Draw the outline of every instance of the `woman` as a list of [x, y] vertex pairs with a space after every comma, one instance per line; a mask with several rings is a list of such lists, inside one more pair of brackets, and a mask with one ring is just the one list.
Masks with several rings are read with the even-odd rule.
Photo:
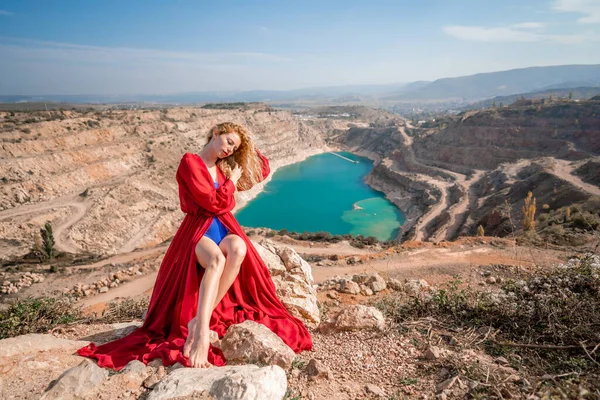
[[209, 344], [209, 331], [214, 330], [221, 338], [230, 325], [240, 323], [248, 319], [264, 324], [283, 339], [295, 352], [313, 349], [309, 333], [301, 321], [290, 315], [276, 295], [276, 289], [263, 261], [231, 213], [235, 205], [234, 190], [246, 190], [267, 177], [270, 171], [268, 160], [254, 147], [249, 135], [243, 127], [228, 122], [217, 125], [210, 130], [206, 144], [199, 154], [186, 153], [181, 160], [177, 173], [181, 209], [186, 215], [166, 253], [158, 273], [144, 325], [128, 336], [100, 346], [92, 344], [78, 350], [79, 355], [96, 358], [99, 365], [119, 370], [132, 360], [139, 360], [146, 363], [155, 358], [161, 358], [165, 366], [179, 362], [186, 366], [205, 368], [211, 365], [220, 366], [226, 364], [222, 352]]

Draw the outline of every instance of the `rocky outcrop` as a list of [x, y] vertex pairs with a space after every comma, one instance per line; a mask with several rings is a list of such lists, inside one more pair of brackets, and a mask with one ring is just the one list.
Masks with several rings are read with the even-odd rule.
[[85, 359], [78, 365], [66, 371], [58, 378], [54, 384], [39, 400], [59, 399], [64, 400], [79, 399], [91, 392], [103, 382], [108, 376], [108, 370], [99, 367], [89, 359]]
[[340, 331], [373, 330], [383, 330], [385, 326], [385, 319], [382, 313], [376, 308], [358, 304], [356, 304], [344, 308], [330, 319], [322, 324], [319, 328], [322, 332]]
[[[147, 365], [135, 359], [119, 372], [109, 373], [108, 369], [98, 367], [95, 361], [77, 356], [75, 351], [90, 342], [64, 339], [45, 334], [31, 334], [0, 340], [0, 368], [2, 372], [0, 393], [10, 393], [17, 398], [66, 399], [84, 400], [126, 398], [170, 399], [185, 396], [210, 399], [283, 399], [287, 389], [287, 379], [284, 371], [278, 364], [260, 368], [255, 364], [204, 369], [183, 368], [180, 363], [164, 368], [161, 359], [151, 360]], [[237, 361], [280, 364], [288, 368], [296, 354], [283, 343], [279, 337], [262, 325], [249, 321], [242, 324], [232, 326], [223, 340], [223, 351]], [[94, 341], [102, 337], [101, 343], [129, 333], [126, 326], [134, 327], [140, 324], [121, 323], [94, 335]], [[244, 353], [245, 357], [237, 358], [231, 354], [232, 348], [237, 355]]]
[[261, 244], [253, 243], [261, 257], [266, 264], [271, 274], [274, 283], [277, 289], [277, 294], [290, 313], [300, 319], [309, 327], [316, 327], [320, 322], [320, 313], [317, 303], [316, 292], [313, 286], [313, 279], [310, 265], [299, 256], [292, 248], [285, 246], [279, 246], [266, 239], [259, 242]]
[[284, 397], [287, 387], [287, 379], [284, 371], [278, 366], [259, 367], [255, 365], [247, 365], [245, 366], [227, 366], [218, 368], [200, 369], [181, 368], [172, 372], [160, 382], [148, 397], [148, 400], [163, 400], [180, 398], [184, 396], [200, 395], [205, 394], [205, 398], [251, 400], [270, 399], [279, 400]]
[[229, 327], [225, 336], [221, 339], [220, 346], [227, 361], [234, 364], [258, 363], [268, 365], [277, 365], [287, 370], [291, 365], [295, 355], [294, 351], [284, 343], [282, 339], [265, 326], [255, 322], [248, 320], [240, 324], [233, 325]]
[[474, 187], [477, 195], [480, 199], [478, 207], [469, 210], [467, 222], [461, 229], [461, 235], [474, 235], [478, 225], [482, 225], [487, 236], [505, 236], [521, 226], [513, 226], [514, 221], [521, 221], [523, 216], [522, 205], [530, 190], [540, 206], [546, 204], [551, 210], [588, 200], [591, 195], [579, 189], [575, 186], [546, 171], [544, 166], [536, 163], [532, 163], [517, 169], [514, 174], [510, 174], [511, 165], [502, 165], [495, 170], [485, 175]]
[[[87, 251], [98, 254], [119, 253], [158, 244], [173, 236], [182, 218], [178, 205], [177, 186], [174, 176], [181, 155], [186, 152], [198, 152], [205, 142], [205, 137], [210, 127], [219, 122], [230, 121], [245, 125], [254, 136], [257, 145], [270, 160], [273, 170], [321, 152], [326, 148], [323, 139], [332, 129], [345, 129], [348, 123], [323, 119], [303, 121], [286, 112], [258, 106], [237, 110], [213, 110], [198, 108], [176, 108], [160, 110], [58, 111], [50, 113], [18, 113], [12, 120], [16, 130], [2, 132], [1, 158], [8, 161], [0, 166], [3, 188], [0, 194], [0, 234], [4, 239], [27, 242], [47, 219], [55, 228], [64, 226], [64, 231], [57, 240], [57, 244], [68, 242], [62, 249], [74, 252]], [[238, 194], [238, 205], [242, 205], [263, 189], [260, 185], [252, 190]], [[12, 213], [13, 209], [22, 208], [23, 212]], [[30, 249], [22, 248], [21, 255]], [[23, 128], [32, 132], [25, 135]], [[8, 219], [12, 214], [17, 219]]]
[[600, 106], [597, 102], [583, 101], [578, 103], [572, 102], [541, 104], [534, 106], [514, 106], [502, 108], [493, 108], [467, 114], [440, 121], [437, 129], [431, 130], [419, 140], [415, 140], [413, 147], [418, 158], [429, 159], [448, 164], [459, 165], [481, 169], [493, 169], [503, 163], [546, 156], [554, 156], [560, 158], [574, 160], [600, 154], [600, 124], [597, 117]]
[[69, 351], [73, 351], [89, 344], [89, 341], [77, 341], [62, 339], [49, 334], [29, 334], [16, 337], [8, 338], [0, 340], [0, 357], [10, 357], [19, 354], [34, 354], [38, 352], [53, 350]]

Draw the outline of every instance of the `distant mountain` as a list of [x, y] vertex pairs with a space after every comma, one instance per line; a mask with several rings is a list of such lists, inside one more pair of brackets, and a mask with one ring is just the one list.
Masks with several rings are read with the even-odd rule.
[[436, 100], [465, 102], [482, 100], [497, 97], [553, 89], [600, 86], [600, 65], [566, 65], [547, 67], [534, 67], [460, 77], [440, 79], [432, 82], [424, 81], [378, 85], [356, 85], [315, 87], [291, 90], [215, 91], [204, 91], [159, 95], [138, 94], [109, 96], [97, 95], [65, 95], [19, 96], [0, 95], [0, 102], [10, 103], [27, 102], [100, 103], [151, 103], [190, 104], [224, 102], [246, 102], [295, 103], [315, 101], [324, 104], [358, 103], [367, 104], [429, 102]]
[[556, 84], [550, 85], [540, 89], [541, 90], [564, 89], [572, 88], [595, 87], [600, 87], [600, 79], [591, 79], [589, 80], [580, 80], [564, 82]]
[[595, 82], [600, 82], [600, 65], [563, 65], [565, 66], [535, 67], [488, 73], [479, 74], [461, 77], [440, 79], [414, 90], [401, 90], [384, 98], [386, 100], [437, 100], [452, 99], [473, 100], [491, 98], [497, 96], [505, 96], [553, 88], [568, 87], [574, 87], [573, 82], [585, 82], [585, 86], [593, 86]]
[[323, 99], [344, 97], [369, 96], [396, 91], [406, 86], [406, 83], [395, 83], [397, 84], [374, 85], [355, 85], [318, 87], [277, 91], [271, 90], [235, 91], [204, 91], [159, 95], [138, 94], [109, 96], [97, 95], [52, 95], [26, 96], [0, 95], [0, 102], [5, 103], [32, 102], [98, 103], [156, 103], [187, 104], [213, 102], [266, 102], [304, 100]]
[[522, 98], [529, 99], [537, 99], [548, 98], [551, 96], [555, 98], [567, 98], [571, 95], [573, 99], [584, 100], [590, 99], [600, 94], [600, 86], [596, 87], [580, 87], [557, 89], [550, 89], [539, 91], [519, 94], [508, 96], [498, 96], [491, 99], [487, 99], [461, 108], [462, 111], [466, 110], [481, 109], [491, 107], [494, 103], [497, 105], [509, 105]]

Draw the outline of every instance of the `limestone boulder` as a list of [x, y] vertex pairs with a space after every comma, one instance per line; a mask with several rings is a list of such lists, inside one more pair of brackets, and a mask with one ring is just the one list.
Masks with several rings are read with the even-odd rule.
[[110, 385], [116, 385], [130, 389], [136, 389], [140, 387], [147, 378], [154, 374], [153, 368], [145, 365], [145, 364], [137, 360], [132, 360], [117, 374], [113, 375], [110, 379]]
[[372, 289], [374, 293], [376, 293], [386, 289], [387, 285], [385, 279], [378, 274], [376, 273], [369, 277], [367, 281], [367, 285]]
[[356, 274], [352, 276], [352, 280], [357, 283], [360, 284], [364, 284], [368, 281], [369, 277], [369, 275], [365, 273], [360, 273], [362, 274]]
[[89, 344], [89, 341], [81, 341], [62, 339], [49, 334], [27, 334], [19, 336], [0, 340], [0, 356], [4, 357], [8, 357], [19, 354], [27, 354], [36, 353], [42, 351], [58, 350], [67, 351], [74, 351]]
[[377, 308], [356, 304], [344, 308], [330, 320], [320, 326], [320, 330], [324, 332], [337, 331], [351, 331], [367, 329], [372, 330], [383, 330], [385, 326], [385, 319], [382, 313]]
[[93, 362], [88, 359], [84, 359], [79, 365], [69, 369], [59, 376], [54, 385], [47, 391], [43, 395], [40, 400], [60, 399], [64, 400], [77, 399], [91, 392], [103, 382], [108, 376], [108, 370], [99, 367]]
[[313, 287], [313, 279], [310, 265], [305, 261], [292, 248], [277, 245], [268, 239], [264, 239], [259, 243], [252, 242], [270, 271], [279, 297], [290, 313], [301, 320], [309, 327], [315, 327], [319, 325], [320, 321], [320, 314], [317, 302], [316, 290]]
[[411, 296], [419, 296], [422, 290], [427, 289], [431, 286], [426, 281], [422, 279], [418, 280], [414, 279], [412, 280], [407, 280], [404, 285], [404, 291]]
[[272, 251], [260, 245], [253, 243], [257, 251], [262, 259], [265, 263], [272, 277], [281, 276], [285, 275], [287, 271], [284, 264], [280, 257], [275, 254], [275, 250]]
[[120, 338], [128, 335], [138, 328], [142, 326], [143, 323], [140, 321], [131, 321], [133, 322], [115, 323], [111, 324], [111, 328], [113, 329], [113, 335]]
[[173, 399], [200, 393], [219, 399], [242, 400], [256, 400], [267, 399], [280, 400], [284, 398], [287, 388], [287, 379], [284, 370], [277, 366], [258, 367], [257, 365], [244, 365], [242, 366], [229, 366], [205, 369], [181, 368], [174, 371], [160, 381], [148, 396], [148, 400], [162, 400]]
[[388, 288], [389, 288], [396, 291], [400, 291], [404, 288], [404, 284], [399, 280], [394, 278], [390, 278], [387, 282], [387, 284]]
[[355, 294], [353, 295], [359, 294], [361, 289], [360, 288], [359, 284], [349, 279], [341, 279], [339, 282], [340, 286], [339, 288], [341, 293]]
[[253, 321], [247, 320], [240, 324], [230, 326], [221, 341], [221, 349], [225, 357], [229, 363], [256, 363], [276, 365], [287, 370], [291, 365], [295, 355], [292, 349], [284, 343], [282, 339], [265, 326]]

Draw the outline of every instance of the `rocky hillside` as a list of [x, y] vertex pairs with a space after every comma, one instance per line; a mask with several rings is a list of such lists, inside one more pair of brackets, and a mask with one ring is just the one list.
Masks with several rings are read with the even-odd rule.
[[[587, 101], [537, 102], [465, 113], [454, 117], [447, 117], [415, 127], [396, 115], [363, 107], [329, 107], [295, 113], [274, 110], [262, 104], [242, 104], [204, 108], [176, 108], [152, 110], [55, 110], [47, 112], [2, 112], [0, 180], [0, 247], [8, 257], [28, 253], [40, 227], [48, 220], [52, 223], [59, 250], [72, 253], [117, 254], [160, 244], [172, 236], [182, 216], [178, 208], [174, 175], [181, 154], [199, 149], [209, 128], [217, 122], [227, 120], [244, 124], [254, 133], [258, 145], [271, 160], [274, 169], [330, 149], [344, 149], [372, 158], [375, 167], [365, 181], [404, 211], [407, 218], [397, 239], [450, 240], [462, 234], [474, 234], [479, 225], [495, 234], [506, 235], [508, 214], [499, 210], [507, 204], [514, 230], [520, 223], [522, 200], [529, 190], [552, 211], [563, 207], [567, 198], [583, 202], [600, 193], [595, 176], [598, 163], [592, 159], [600, 154], [600, 100]], [[238, 204], [244, 204], [262, 189], [261, 185], [238, 196]], [[531, 173], [530, 162], [521, 161], [548, 157], [535, 163], [538, 172]], [[545, 191], [552, 187], [552, 197]]]
[[[274, 169], [326, 150], [323, 139], [329, 131], [346, 128], [349, 121], [320, 118], [301, 120], [287, 112], [273, 111], [270, 107], [258, 104], [230, 109], [174, 108], [158, 110], [104, 110], [98, 111], [72, 110], [44, 112], [0, 112], [0, 233], [2, 254], [24, 254], [33, 242], [33, 235], [46, 220], [52, 223], [60, 250], [71, 252], [118, 253], [158, 244], [172, 236], [182, 216], [178, 208], [175, 174], [179, 159], [184, 152], [197, 152], [203, 146], [208, 129], [218, 122], [229, 121], [243, 124], [254, 134], [258, 146], [270, 159]], [[252, 192], [238, 195], [238, 204], [243, 204], [261, 189], [257, 188]]]
[[416, 156], [420, 159], [448, 165], [458, 165], [478, 169], [493, 169], [502, 163], [513, 162], [520, 159], [530, 159], [543, 156], [550, 156], [571, 160], [576, 160], [600, 154], [600, 102], [591, 100], [576, 102], [554, 102], [546, 104], [540, 102], [529, 105], [492, 108], [477, 112], [467, 112], [456, 117], [446, 118], [433, 122], [434, 128], [416, 132], [414, 148]]
[[[502, 236], [519, 230], [521, 226], [523, 201], [530, 190], [539, 203], [538, 214], [547, 214], [544, 218], [569, 204], [577, 205], [589, 223], [585, 226], [595, 226], [600, 207], [596, 207], [595, 197], [600, 195], [598, 184], [598, 156], [600, 152], [600, 101], [594, 99], [587, 101], [526, 102], [515, 106], [473, 111], [428, 122], [419, 127], [414, 127], [401, 120], [365, 127], [354, 127], [332, 139], [336, 144], [374, 159], [377, 165], [366, 180], [371, 186], [385, 192], [390, 200], [406, 212], [408, 222], [401, 228], [400, 237], [432, 240], [453, 239], [460, 235], [473, 235], [480, 224], [490, 234]], [[594, 238], [593, 234], [584, 234], [577, 242], [584, 243]]]

